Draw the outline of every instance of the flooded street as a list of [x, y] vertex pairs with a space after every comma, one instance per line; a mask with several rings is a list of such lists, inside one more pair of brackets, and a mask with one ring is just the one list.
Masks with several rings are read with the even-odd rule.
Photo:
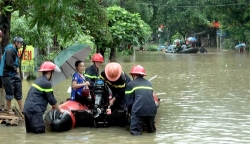
[[[49, 132], [40, 135], [26, 134], [24, 124], [16, 127], [8, 127], [4, 125], [0, 125], [0, 144], [35, 144], [50, 143], [57, 144], [68, 143], [72, 144], [83, 143], [114, 143], [119, 144], [129, 143], [172, 144], [180, 144], [209, 143], [213, 144], [224, 143], [233, 143], [237, 144], [246, 143], [250, 143], [250, 102], [249, 98], [250, 92], [250, 72], [249, 53], [245, 53], [241, 54], [233, 51], [218, 51], [215, 49], [206, 49], [210, 52], [206, 54], [167, 54], [160, 52], [153, 52], [137, 51], [135, 56], [127, 57], [120, 57], [117, 61], [121, 63], [125, 72], [129, 73], [131, 67], [137, 64], [141, 64], [146, 70], [147, 80], [156, 75], [158, 76], [151, 81], [155, 92], [158, 93], [167, 93], [158, 96], [162, 99], [156, 119], [157, 132], [154, 134], [143, 133], [142, 136], [134, 137], [122, 127], [94, 128], [83, 127], [60, 133], [53, 132]], [[70, 85], [70, 79], [62, 82], [54, 88], [54, 93], [59, 102], [69, 97], [67, 90]], [[23, 93], [25, 97], [32, 82], [23, 81]], [[87, 66], [92, 64], [87, 62]]]

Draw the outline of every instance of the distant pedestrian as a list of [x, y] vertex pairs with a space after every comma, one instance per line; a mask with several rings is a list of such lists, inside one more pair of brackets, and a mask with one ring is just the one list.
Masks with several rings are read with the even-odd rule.
[[205, 53], [206, 52], [207, 54], [206, 48], [205, 50], [204, 45], [201, 45], [200, 52], [201, 53]]
[[246, 50], [245, 49], [242, 45], [239, 50], [240, 53], [242, 53]]

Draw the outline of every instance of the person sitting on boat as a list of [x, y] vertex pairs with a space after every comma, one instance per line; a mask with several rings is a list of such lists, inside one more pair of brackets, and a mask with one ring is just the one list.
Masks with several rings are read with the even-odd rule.
[[87, 81], [86, 80], [84, 74], [85, 66], [83, 61], [77, 61], [76, 60], [75, 65], [77, 71], [73, 74], [72, 78], [72, 82], [71, 87], [72, 88], [71, 95], [71, 100], [74, 100], [84, 105], [88, 105], [91, 104], [91, 99], [90, 92], [88, 86], [91, 84]]
[[182, 49], [181, 45], [178, 43], [176, 46], [176, 51], [177, 53], [181, 51]]
[[148, 80], [144, 79], [144, 76], [146, 76], [145, 70], [141, 65], [137, 65], [131, 68], [130, 75], [132, 76], [133, 80], [128, 83], [126, 87], [125, 96], [125, 103], [129, 114], [130, 114], [131, 118], [130, 129], [130, 133], [133, 135], [140, 135], [143, 130], [143, 123], [145, 123], [147, 128], [146, 128], [148, 133], [153, 133], [156, 131], [155, 122], [154, 123], [156, 112], [157, 114], [157, 107], [154, 100], [153, 94], [153, 90], [152, 85]]
[[99, 53], [97, 53], [93, 55], [91, 61], [92, 59], [93, 64], [94, 65], [92, 65], [87, 68], [86, 68], [85, 72], [85, 76], [86, 80], [90, 83], [89, 90], [90, 88], [91, 93], [93, 93], [93, 88], [96, 80], [99, 79], [99, 68], [104, 61], [104, 60], [103, 56]]
[[41, 133], [45, 133], [45, 125], [43, 119], [43, 115], [46, 110], [48, 103], [54, 108], [58, 110], [61, 114], [65, 111], [59, 107], [53, 93], [52, 85], [51, 85], [50, 81], [54, 72], [60, 72], [60, 70], [54, 63], [47, 61], [43, 63], [38, 71], [42, 72], [43, 74], [41, 77], [37, 78], [33, 84], [32, 85], [29, 91], [26, 99], [24, 104], [23, 113], [25, 118], [25, 122], [26, 132], [29, 133], [34, 133], [38, 134]]
[[123, 73], [122, 68], [120, 64], [115, 62], [110, 62], [105, 66], [105, 70], [101, 72], [100, 77], [101, 79], [105, 80], [105, 81], [112, 92], [112, 98], [109, 102], [112, 111], [119, 109], [122, 109], [126, 111], [126, 109], [124, 101], [125, 90], [126, 84], [130, 81], [130, 77], [124, 72]]
[[205, 49], [203, 44], [202, 46], [201, 44], [200, 53], [202, 53], [206, 52], [207, 53], [206, 49]]
[[188, 49], [186, 48], [188, 47], [184, 44], [180, 47], [184, 50]]

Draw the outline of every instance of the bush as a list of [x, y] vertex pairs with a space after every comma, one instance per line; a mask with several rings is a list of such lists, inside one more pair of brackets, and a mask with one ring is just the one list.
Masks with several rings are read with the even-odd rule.
[[225, 39], [222, 44], [222, 48], [225, 49], [234, 49], [235, 45], [234, 41], [231, 40], [233, 39]]
[[157, 51], [158, 50], [158, 46], [156, 45], [150, 45], [149, 47], [148, 45], [147, 51]]
[[33, 74], [29, 74], [27, 77], [27, 81], [35, 80], [36, 78], [37, 77]]

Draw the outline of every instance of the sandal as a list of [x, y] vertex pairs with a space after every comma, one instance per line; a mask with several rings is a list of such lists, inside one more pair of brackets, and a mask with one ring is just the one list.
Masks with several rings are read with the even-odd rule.
[[15, 115], [15, 112], [11, 111], [13, 110], [8, 110], [10, 111], [7, 111], [7, 114]]

